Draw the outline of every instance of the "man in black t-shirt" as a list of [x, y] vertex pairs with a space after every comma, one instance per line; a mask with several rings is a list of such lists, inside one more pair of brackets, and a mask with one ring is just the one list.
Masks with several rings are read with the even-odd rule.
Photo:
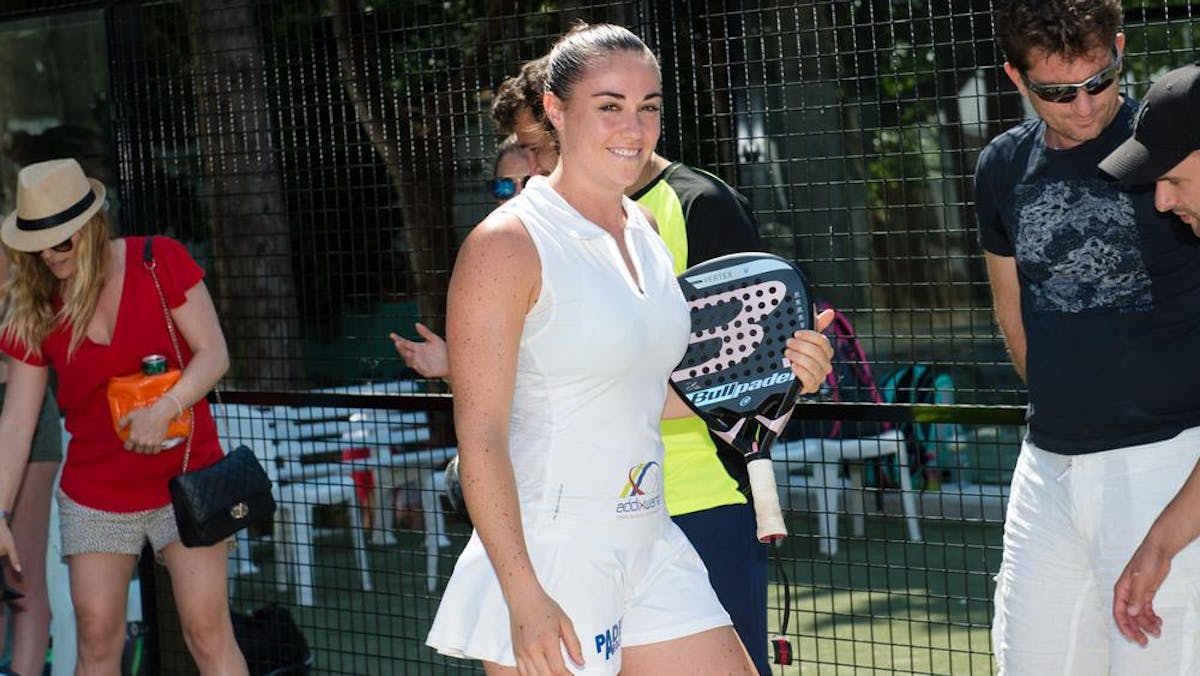
[[[1100, 175], [1097, 164], [1128, 137], [1138, 106], [1118, 92], [1124, 45], [1119, 0], [1013, 0], [996, 6], [996, 34], [1007, 59], [1004, 69], [1038, 116], [996, 137], [982, 152], [976, 172], [976, 207], [997, 317], [1016, 368], [1029, 387], [1028, 432], [1013, 478], [1004, 533], [1004, 553], [996, 586], [993, 645], [1000, 673], [1027, 674], [1185, 673], [1200, 662], [1200, 652], [1187, 629], [1144, 648], [1120, 638], [1110, 612], [1112, 585], [1157, 514], [1176, 492], [1200, 455], [1200, 260], [1200, 243], [1174, 215], [1157, 213], [1150, 189], [1119, 190]], [[1176, 560], [1176, 571], [1166, 584], [1178, 588], [1159, 596], [1164, 623], [1183, 628], [1200, 619], [1195, 589], [1200, 582], [1200, 552], [1185, 550]]]

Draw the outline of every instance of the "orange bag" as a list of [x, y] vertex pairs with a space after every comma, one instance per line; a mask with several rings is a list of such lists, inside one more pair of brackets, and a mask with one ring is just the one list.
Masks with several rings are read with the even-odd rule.
[[[123, 441], [127, 441], [129, 434], [129, 427], [119, 428], [118, 423], [126, 414], [135, 409], [152, 405], [177, 382], [181, 375], [179, 369], [170, 369], [165, 372], [149, 375], [142, 373], [110, 378], [107, 387], [107, 397], [111, 415], [117, 436]], [[170, 421], [163, 448], [169, 448], [183, 441], [188, 435], [191, 423], [191, 408]]]

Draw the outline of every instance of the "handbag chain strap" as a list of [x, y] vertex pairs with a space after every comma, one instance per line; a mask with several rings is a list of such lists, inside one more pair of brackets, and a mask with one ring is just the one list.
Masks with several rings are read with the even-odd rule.
[[[153, 236], [147, 240], [143, 263], [150, 274], [155, 286], [160, 302], [171, 342], [181, 371], [186, 367], [178, 339], [178, 333], [165, 298], [165, 295], [156, 272], [157, 263], [152, 254], [151, 244]], [[194, 433], [195, 421], [194, 405], [188, 408], [194, 412], [189, 421], [189, 429], [182, 466], [182, 473], [187, 473]], [[224, 409], [219, 390], [215, 385], [213, 391], [220, 406]]]

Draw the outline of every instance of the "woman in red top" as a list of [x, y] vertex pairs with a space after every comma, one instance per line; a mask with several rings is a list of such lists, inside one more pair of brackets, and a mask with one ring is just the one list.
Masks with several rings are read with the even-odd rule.
[[[214, 422], [204, 397], [228, 368], [228, 352], [201, 270], [178, 242], [161, 237], [152, 240], [156, 271], [177, 330], [186, 367], [177, 383], [151, 406], [134, 410], [120, 422], [130, 433], [124, 443], [117, 436], [107, 407], [106, 388], [109, 378], [138, 372], [144, 355], [166, 355], [171, 366], [179, 368], [154, 282], [142, 259], [145, 237], [110, 239], [110, 225], [103, 209], [104, 185], [86, 177], [75, 160], [55, 160], [26, 166], [18, 176], [17, 211], [4, 220], [0, 232], [14, 269], [6, 288], [9, 303], [0, 326], [0, 348], [10, 359], [8, 390], [0, 417], [0, 511], [11, 505], [29, 446], [51, 365], [58, 375], [58, 401], [71, 436], [59, 494], [64, 557], [67, 561], [77, 624], [79, 674], [117, 673], [122, 652], [127, 589], [138, 555], [147, 539], [167, 566], [188, 647], [203, 674], [246, 674], [248, 669], [234, 639], [228, 610], [225, 544], [191, 549], [180, 543], [167, 488], [168, 478], [181, 472], [185, 443], [163, 451], [168, 422], [190, 407], [195, 417], [189, 469], [206, 467], [221, 457]], [[0, 517], [0, 556], [7, 555], [15, 569], [21, 566], [7, 522]]]

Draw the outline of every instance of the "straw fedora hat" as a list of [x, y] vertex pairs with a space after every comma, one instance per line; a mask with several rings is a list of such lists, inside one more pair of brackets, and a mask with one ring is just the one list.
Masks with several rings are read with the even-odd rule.
[[75, 234], [103, 206], [106, 190], [102, 183], [85, 175], [79, 163], [73, 159], [58, 159], [28, 165], [19, 172], [16, 199], [17, 209], [5, 218], [0, 228], [0, 240], [15, 251], [38, 252], [62, 243]]

